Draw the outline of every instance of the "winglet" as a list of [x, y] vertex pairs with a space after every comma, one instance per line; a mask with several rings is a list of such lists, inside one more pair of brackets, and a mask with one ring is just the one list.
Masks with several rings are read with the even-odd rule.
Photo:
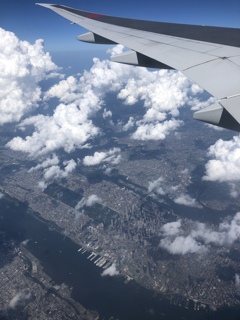
[[37, 5], [42, 6], [48, 8], [52, 8], [50, 7], [54, 4], [39, 3], [34, 3]]
[[[219, 103], [217, 103], [206, 108], [198, 111], [194, 113], [193, 118], [211, 124], [228, 129], [240, 132], [240, 124], [238, 114], [239, 116], [239, 108], [233, 108], [234, 111], [237, 110], [235, 115], [231, 114], [230, 111], [232, 111], [227, 104], [227, 99], [226, 101], [222, 101]], [[225, 106], [223, 105], [226, 104]]]

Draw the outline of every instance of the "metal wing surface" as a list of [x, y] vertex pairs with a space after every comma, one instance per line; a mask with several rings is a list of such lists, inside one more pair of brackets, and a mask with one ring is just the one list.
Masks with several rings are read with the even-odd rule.
[[195, 112], [194, 118], [202, 121], [233, 130], [240, 131], [240, 29], [204, 26], [177, 24], [122, 18], [87, 12], [60, 5], [52, 4], [37, 4], [48, 8], [74, 23], [79, 24], [91, 32], [78, 36], [78, 40], [87, 42], [107, 44], [114, 43], [119, 43], [131, 49], [131, 50], [120, 55], [112, 57], [112, 61], [129, 64], [149, 67], [175, 69], [180, 71], [211, 94], [218, 99], [216, 103], [202, 110]]

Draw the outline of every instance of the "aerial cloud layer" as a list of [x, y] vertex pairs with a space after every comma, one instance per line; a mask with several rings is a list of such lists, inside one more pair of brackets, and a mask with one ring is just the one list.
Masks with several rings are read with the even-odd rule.
[[[94, 126], [91, 118], [102, 109], [102, 114], [105, 118], [112, 115], [111, 111], [103, 107], [105, 94], [110, 91], [114, 91], [118, 92], [118, 98], [123, 100], [125, 104], [130, 105], [142, 101], [146, 110], [144, 117], [135, 123], [136, 129], [132, 136], [133, 139], [147, 140], [151, 139], [156, 140], [165, 138], [167, 134], [176, 129], [183, 122], [174, 118], [179, 116], [179, 108], [185, 105], [191, 96], [201, 91], [201, 89], [194, 85], [185, 77], [180, 73], [173, 71], [157, 71], [151, 72], [144, 68], [136, 68], [129, 66], [113, 63], [106, 60], [101, 61], [95, 58], [94, 63], [91, 69], [78, 78], [71, 76], [50, 88], [44, 95], [44, 101], [46, 102], [53, 98], [58, 98], [60, 103], [56, 108], [51, 116], [38, 115], [27, 119], [22, 122], [20, 126], [23, 128], [27, 126], [34, 126], [35, 130], [32, 135], [25, 138], [16, 137], [7, 145], [14, 150], [23, 150], [31, 155], [40, 155], [55, 151], [60, 148], [64, 148], [65, 152], [70, 152], [76, 148], [82, 148], [86, 142], [95, 137], [100, 133], [100, 129]], [[125, 130], [134, 124], [131, 118], [122, 130]], [[118, 46], [111, 51], [113, 52], [122, 50], [122, 46]], [[51, 63], [48, 69], [54, 68]]]
[[[144, 109], [144, 114], [135, 119], [131, 116], [125, 124], [119, 121], [119, 125], [125, 132], [131, 129], [131, 138], [139, 140], [161, 140], [179, 128], [184, 123], [178, 118], [180, 109], [186, 105], [198, 109], [214, 101], [210, 97], [208, 101], [199, 101], [199, 94], [202, 90], [177, 71], [169, 71], [165, 70], [151, 71], [145, 68], [137, 68], [94, 58], [92, 68], [81, 75], [67, 77], [59, 81], [45, 92], [41, 92], [39, 82], [57, 73], [59, 68], [53, 63], [49, 54], [44, 52], [42, 40], [38, 40], [32, 45], [25, 41], [19, 40], [13, 33], [0, 29], [1, 42], [0, 47], [0, 124], [22, 120], [18, 127], [23, 130], [23, 135], [12, 139], [7, 145], [11, 149], [25, 152], [39, 163], [35, 168], [43, 171], [43, 184], [55, 177], [59, 178], [64, 177], [76, 167], [76, 162], [69, 156], [67, 162], [62, 163], [59, 158], [57, 162], [45, 167], [45, 161], [53, 159], [60, 149], [68, 153], [81, 148], [90, 148], [95, 138], [104, 133], [94, 122], [94, 117], [101, 115], [104, 119], [112, 118], [113, 112], [110, 106], [105, 104], [105, 95], [109, 92], [115, 92], [118, 99], [130, 108], [138, 102]], [[207, 162], [205, 180], [224, 180], [224, 173], [231, 180], [239, 176], [238, 150], [239, 142], [237, 138], [232, 142], [233, 146], [226, 142], [217, 142], [210, 150], [209, 154], [217, 159]], [[117, 164], [121, 159], [121, 150], [114, 148], [107, 151], [98, 151], [84, 158], [82, 163], [87, 166], [104, 163], [108, 165]], [[41, 104], [46, 106], [50, 103], [55, 103], [55, 108], [47, 115], [39, 114], [31, 117], [31, 111], [35, 109]], [[194, 200], [183, 194], [175, 200], [179, 204], [194, 205]], [[120, 54], [123, 48], [120, 44], [109, 50], [110, 55]], [[25, 128], [31, 128], [31, 132], [24, 136]], [[232, 157], [225, 153], [230, 149]], [[218, 153], [219, 149], [224, 150], [223, 154]], [[236, 150], [234, 155], [232, 149]]]

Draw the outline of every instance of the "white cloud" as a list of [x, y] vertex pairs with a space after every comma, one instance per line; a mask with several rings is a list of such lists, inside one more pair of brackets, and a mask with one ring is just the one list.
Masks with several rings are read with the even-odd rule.
[[91, 166], [98, 165], [101, 163], [106, 162], [114, 165], [119, 163], [121, 158], [121, 155], [117, 154], [122, 150], [119, 148], [113, 148], [106, 152], [95, 152], [93, 156], [85, 156], [83, 159], [83, 164], [86, 166]]
[[[163, 70], [151, 72], [144, 68], [137, 68], [110, 62], [106, 60], [101, 61], [95, 57], [93, 67], [78, 78], [71, 76], [55, 85], [44, 94], [44, 102], [52, 98], [58, 98], [60, 103], [56, 108], [52, 116], [46, 116], [40, 115], [26, 119], [22, 122], [20, 127], [33, 126], [35, 130], [32, 135], [23, 138], [17, 137], [8, 143], [9, 147], [15, 150], [21, 150], [30, 154], [30, 156], [37, 156], [46, 154], [62, 148], [67, 152], [71, 152], [76, 148], [80, 148], [87, 144], [89, 140], [97, 136], [100, 132], [99, 128], [94, 126], [91, 118], [102, 108], [105, 94], [110, 91], [120, 91], [118, 97], [124, 100], [124, 103], [129, 104], [135, 103], [139, 101], [143, 101], [146, 112], [142, 119], [136, 122], [137, 129], [131, 138], [145, 140], [157, 140], [163, 139], [172, 131], [178, 128], [183, 123], [175, 118], [179, 113], [178, 109], [187, 103], [189, 99], [188, 95], [197, 93], [196, 85], [192, 84], [189, 80], [180, 73], [176, 72]], [[45, 67], [44, 72], [53, 68], [52, 64], [47, 60], [47, 54], [44, 55], [41, 48], [42, 54], [48, 62]], [[111, 54], [115, 54], [122, 51], [122, 45], [111, 49]], [[125, 131], [135, 123], [131, 118], [124, 128]], [[105, 109], [103, 113], [104, 116], [111, 116], [110, 111]]]
[[133, 117], [130, 117], [127, 123], [122, 127], [123, 131], [127, 131], [135, 125], [135, 121]]
[[198, 98], [194, 98], [189, 101], [188, 103], [191, 107], [191, 110], [196, 111], [201, 110], [199, 109], [203, 109], [209, 106], [215, 104], [217, 100], [213, 97], [212, 97], [208, 98], [209, 99], [203, 101], [199, 101], [199, 99]]
[[240, 239], [240, 212], [238, 212], [230, 222], [227, 220], [225, 220], [220, 224], [219, 229], [221, 237], [221, 240], [222, 244], [226, 244], [229, 245], [233, 243], [237, 240]]
[[106, 119], [108, 117], [112, 117], [112, 113], [109, 109], [108, 112], [105, 107], [103, 114], [103, 118]]
[[161, 247], [173, 254], [200, 253], [206, 252], [211, 245], [220, 246], [218, 247], [232, 245], [234, 242], [240, 239], [240, 211], [231, 219], [227, 217], [219, 226], [214, 228], [207, 225], [203, 223], [197, 222], [185, 223], [184, 226], [181, 219], [177, 221], [165, 224], [161, 228], [161, 232], [162, 238], [159, 245]]
[[61, 169], [60, 166], [56, 165], [54, 165], [44, 170], [43, 176], [46, 181], [57, 179], [66, 178], [68, 175], [70, 173], [75, 169], [77, 165], [75, 161], [72, 158], [71, 160], [63, 162], [64, 168], [65, 169]]
[[[58, 157], [54, 154], [53, 153], [52, 157], [49, 157], [41, 163], [36, 166], [31, 168], [29, 171], [30, 172], [35, 170], [39, 170], [43, 169], [43, 180], [38, 183], [39, 188], [43, 191], [48, 186], [48, 182], [55, 179], [57, 180], [63, 178], [67, 178], [68, 174], [70, 173], [76, 168], [77, 164], [73, 159], [66, 161], [63, 162], [61, 166], [59, 165], [60, 161]], [[60, 168], [63, 167], [63, 169]]]
[[165, 224], [161, 227], [161, 233], [165, 236], [172, 236], [177, 235], [181, 232], [181, 228], [182, 224], [181, 220], [177, 220], [179, 221], [170, 222]]
[[118, 44], [112, 48], [107, 50], [107, 53], [110, 54], [111, 58], [112, 57], [116, 55], [118, 55], [122, 53], [124, 49], [124, 46], [120, 44]]
[[28, 136], [24, 139], [20, 137], [16, 137], [9, 142], [8, 142], [7, 146], [14, 150], [26, 152], [32, 157], [37, 157], [48, 154], [62, 148], [69, 153], [75, 149], [83, 147], [85, 143], [99, 133], [99, 129], [92, 124], [92, 121], [85, 118], [80, 110], [73, 104], [67, 105], [60, 104], [55, 110], [53, 116], [47, 116], [39, 115], [24, 120], [21, 124], [21, 126], [33, 125], [35, 129], [34, 133], [30, 136]]
[[239, 274], [235, 274], [235, 285], [237, 290], [239, 291], [240, 289], [240, 278]]
[[31, 294], [29, 292], [25, 291], [22, 291], [18, 293], [10, 300], [9, 304], [9, 308], [13, 309], [17, 307], [17, 305], [21, 304], [25, 301], [30, 299], [31, 298]]
[[[61, 161], [54, 158], [54, 153], [61, 149], [68, 153], [78, 148], [89, 147], [90, 140], [101, 134], [101, 130], [94, 124], [93, 119], [102, 108], [103, 117], [112, 117], [112, 111], [105, 107], [104, 97], [107, 92], [114, 91], [118, 93], [118, 98], [123, 100], [125, 104], [130, 105], [141, 101], [146, 111], [144, 116], [136, 121], [132, 118], [122, 127], [124, 131], [136, 125], [136, 130], [132, 135], [132, 139], [149, 140], [159, 140], [163, 139], [182, 124], [181, 120], [175, 119], [179, 114], [179, 109], [189, 101], [190, 96], [200, 93], [199, 87], [192, 83], [179, 72], [162, 70], [151, 72], [144, 68], [137, 68], [94, 58], [94, 63], [91, 69], [75, 77], [71, 76], [52, 86], [43, 96], [44, 104], [53, 98], [60, 100], [51, 114], [47, 116], [40, 114], [23, 120], [19, 126], [20, 129], [24, 129], [28, 126], [33, 128], [33, 132], [27, 136], [14, 138], [6, 144], [10, 149], [26, 152], [31, 158], [40, 159], [41, 163], [35, 168], [44, 170], [44, 181], [40, 182], [40, 187], [45, 189], [46, 183], [49, 179], [64, 177], [68, 172], [66, 167], [63, 171]], [[26, 59], [31, 68], [21, 68], [21, 84], [23, 75], [30, 73], [31, 77], [30, 81], [34, 87], [31, 92], [40, 90], [37, 82], [47, 77], [49, 72], [56, 70], [56, 66], [51, 61], [49, 55], [43, 52], [42, 42], [38, 40], [34, 46], [24, 43], [11, 35], [11, 39], [15, 41], [22, 51], [21, 59]], [[83, 165], [96, 165], [102, 162], [113, 165], [119, 163], [121, 156], [116, 148], [105, 152], [95, 152], [93, 156], [83, 158]], [[123, 51], [123, 47], [119, 45], [110, 50], [111, 56]], [[44, 167], [44, 157], [57, 161], [51, 166]], [[31, 103], [36, 104], [40, 97], [40, 91], [36, 99], [31, 96]]]
[[[182, 192], [180, 194], [179, 189], [184, 189], [182, 185], [173, 185], [175, 186], [170, 185], [169, 181], [165, 181], [164, 177], [159, 177], [158, 179], [151, 182], [149, 182], [148, 191], [149, 193], [153, 193], [152, 192], [156, 195], [167, 196], [175, 202], [175, 203], [192, 207], [200, 207], [200, 206], [195, 199], [191, 197], [187, 194]], [[186, 169], [181, 172], [184, 175], [188, 174], [188, 169]]]
[[63, 80], [56, 84], [47, 91], [44, 95], [44, 100], [46, 101], [54, 97], [58, 98], [62, 102], [68, 103], [67, 102], [71, 103], [73, 101], [77, 98], [77, 94], [76, 92], [78, 89], [78, 83], [77, 79], [72, 76], [70, 76], [65, 80]]
[[0, 198], [1, 200], [4, 196], [4, 194], [0, 192]]
[[36, 166], [31, 168], [29, 171], [30, 172], [36, 170], [38, 170], [44, 168], [44, 169], [51, 166], [59, 164], [59, 158], [55, 155], [53, 155], [52, 158], [49, 158], [49, 157], [41, 163]]
[[196, 207], [197, 203], [196, 205], [196, 200], [188, 195], [186, 194], [182, 194], [180, 195], [174, 199], [174, 201], [175, 203], [183, 205], [192, 207]]
[[[176, 204], [183, 205], [191, 207], [196, 207], [201, 208], [201, 205], [192, 197], [186, 193], [186, 183], [183, 178], [183, 183], [179, 182], [181, 183], [175, 185], [171, 185], [171, 180], [170, 182], [166, 175], [166, 177], [165, 178], [161, 177], [153, 181], [149, 182], [148, 191], [149, 193], [153, 193], [153, 196], [158, 196], [158, 195], [167, 197], [174, 201]], [[183, 177], [187, 175], [189, 179], [189, 169], [185, 169], [180, 172]], [[178, 177], [181, 178], [181, 176]]]
[[229, 183], [230, 189], [230, 196], [233, 198], [237, 198], [237, 197], [239, 193], [238, 194], [238, 189], [236, 185], [237, 184], [231, 183]]
[[117, 270], [116, 265], [114, 262], [112, 265], [103, 271], [101, 275], [104, 276], [114, 276], [119, 275], [119, 271]]
[[168, 251], [172, 254], [179, 254], [184, 255], [190, 253], [202, 253], [206, 252], [206, 247], [197, 241], [189, 235], [185, 237], [183, 236], [178, 236], [173, 239], [168, 238], [170, 237], [165, 238], [160, 241], [160, 246]]
[[43, 180], [38, 182], [38, 187], [39, 187], [41, 191], [43, 191], [47, 188], [48, 184], [44, 181]]
[[165, 180], [161, 177], [160, 176], [157, 180], [150, 182], [149, 183], [148, 190], [149, 194], [151, 192], [156, 192], [157, 194], [164, 195], [166, 194], [164, 190], [163, 189], [162, 185], [164, 181]]
[[142, 120], [136, 121], [137, 128], [136, 132], [132, 135], [132, 139], [147, 140], [158, 140], [165, 139], [166, 135], [178, 128], [183, 122], [174, 118], [179, 116], [179, 109], [191, 101], [190, 96], [198, 93], [202, 91], [197, 85], [193, 84], [184, 76], [180, 73], [176, 72], [163, 70], [151, 72], [144, 68], [139, 68], [133, 77], [128, 78], [127, 83], [118, 95], [118, 98], [123, 99], [125, 104], [132, 105], [139, 101], [143, 101], [146, 112]]
[[38, 83], [42, 80], [48, 78], [50, 73], [58, 70], [58, 67], [53, 63], [49, 54], [43, 51], [43, 40], [38, 40], [33, 44], [31, 44], [26, 41], [20, 41], [13, 33], [0, 28], [0, 111], [0, 124], [19, 121], [23, 116], [39, 106], [38, 105], [41, 99], [41, 89]]
[[[85, 71], [83, 75], [78, 79], [72, 76], [68, 77], [66, 80], [62, 80], [47, 91], [44, 96], [44, 100], [47, 101], [52, 98], [58, 98], [61, 103], [55, 108], [52, 116], [47, 116], [39, 115], [26, 119], [21, 123], [20, 128], [28, 126], [33, 126], [35, 130], [32, 135], [24, 138], [17, 137], [12, 140], [6, 145], [14, 150], [20, 150], [28, 153], [32, 157], [37, 157], [57, 150], [63, 148], [66, 152], [70, 152], [77, 148], [81, 148], [88, 143], [89, 140], [97, 136], [100, 132], [99, 128], [93, 125], [91, 118], [100, 110], [103, 104], [103, 98], [106, 92], [113, 90], [119, 90], [127, 80], [134, 68], [129, 66], [120, 66], [105, 60], [101, 61], [95, 58], [93, 67], [89, 71]], [[110, 117], [110, 110], [104, 113]]]
[[240, 181], [240, 137], [235, 135], [232, 140], [226, 141], [220, 139], [213, 145], [209, 149], [209, 156], [216, 159], [209, 160], [206, 165], [206, 173], [202, 180], [215, 181], [221, 181], [219, 182], [226, 181], [228, 182], [233, 181]]
[[138, 140], [161, 140], [165, 139], [168, 134], [178, 128], [183, 122], [179, 120], [173, 119], [171, 120], [167, 120], [162, 123], [143, 123], [141, 120], [136, 123], [138, 126], [137, 130], [132, 134], [132, 138]]
[[93, 194], [94, 195], [90, 195], [86, 201], [86, 206], [91, 206], [97, 203], [101, 203], [102, 202], [101, 200], [97, 195]]
[[92, 194], [94, 195], [91, 195], [87, 198], [83, 197], [77, 204], [74, 209], [77, 211], [78, 211], [84, 207], [85, 206], [91, 207], [92, 206], [97, 203], [102, 203], [102, 199], [97, 196], [98, 195]]

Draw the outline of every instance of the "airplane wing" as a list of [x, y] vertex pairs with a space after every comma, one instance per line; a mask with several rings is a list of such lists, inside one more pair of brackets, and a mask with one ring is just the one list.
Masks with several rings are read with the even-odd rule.
[[86, 42], [102, 44], [108, 44], [119, 43], [131, 49], [131, 50], [111, 58], [111, 60], [116, 62], [134, 65], [158, 68], [173, 69], [179, 70], [190, 79], [198, 84], [212, 95], [218, 99], [215, 104], [194, 113], [194, 118], [215, 125], [240, 132], [240, 29], [204, 26], [200, 26], [166, 23], [131, 19], [115, 17], [83, 11], [61, 5], [37, 3], [38, 5], [49, 8], [70, 21], [91, 31], [77, 37], [78, 40]]

